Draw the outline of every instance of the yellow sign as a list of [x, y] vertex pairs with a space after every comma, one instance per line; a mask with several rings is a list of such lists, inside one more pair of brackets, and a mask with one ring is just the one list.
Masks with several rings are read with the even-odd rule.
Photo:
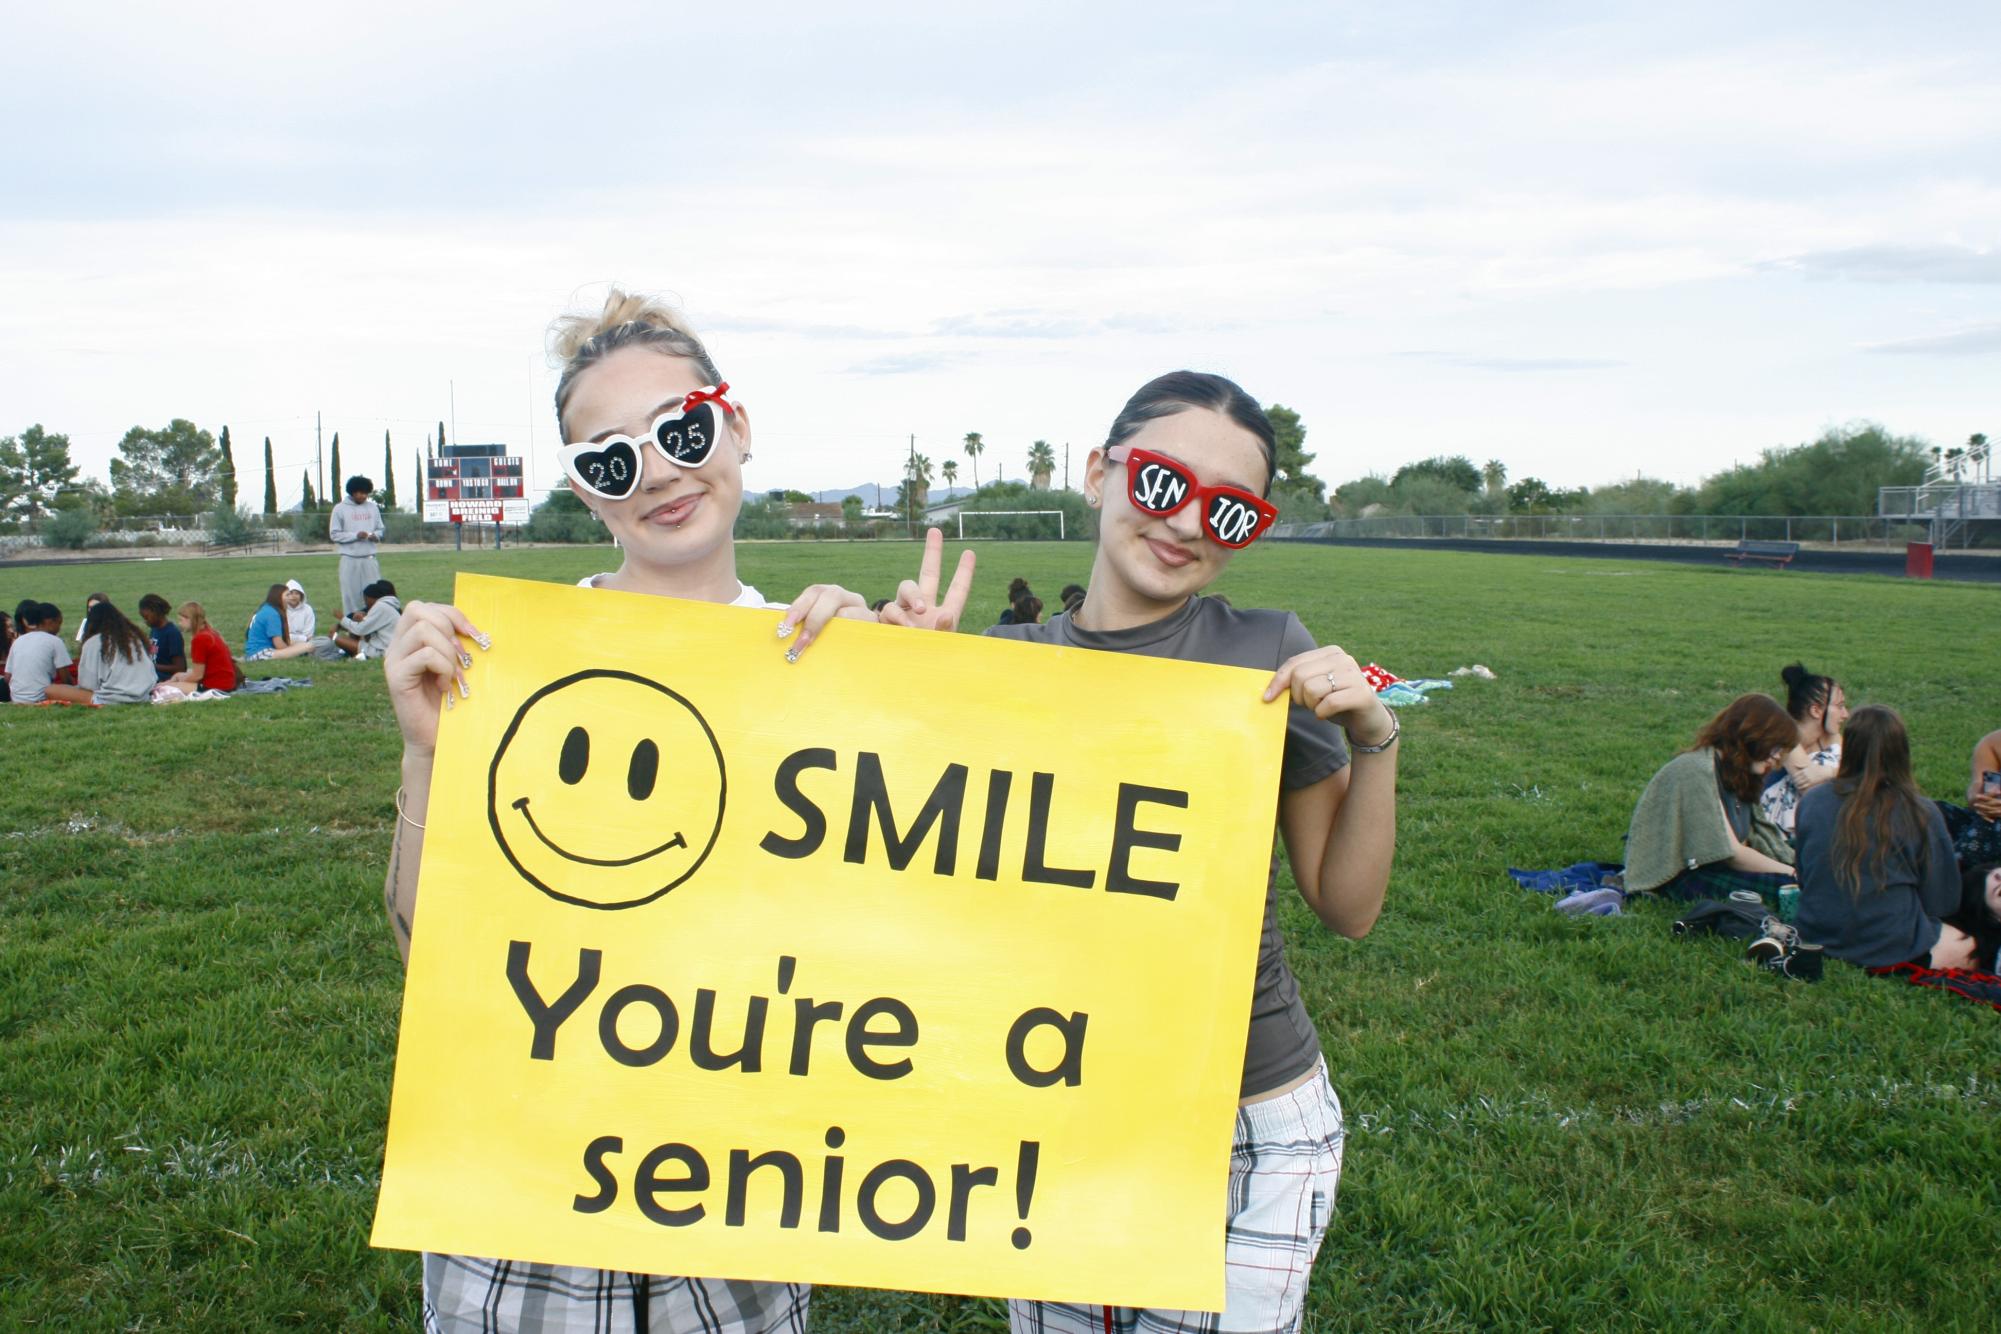
[[1268, 867], [1285, 703], [1262, 704], [1263, 674], [1237, 669], [837, 622], [796, 666], [784, 661], [774, 613], [462, 574], [457, 602], [493, 639], [466, 700], [442, 718], [374, 1244], [621, 1270], [1214, 1310], [1221, 1306], [1228, 1159]]

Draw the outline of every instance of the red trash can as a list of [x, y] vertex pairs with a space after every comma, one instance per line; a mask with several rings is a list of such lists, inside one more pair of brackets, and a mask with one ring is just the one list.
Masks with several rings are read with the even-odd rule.
[[1933, 566], [1934, 548], [1930, 542], [1909, 542], [1907, 548], [1905, 576], [1910, 578], [1929, 579], [1933, 577]]

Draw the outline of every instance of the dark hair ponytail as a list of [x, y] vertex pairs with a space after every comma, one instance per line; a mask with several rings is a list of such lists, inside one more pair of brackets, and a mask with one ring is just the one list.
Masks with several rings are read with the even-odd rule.
[[1787, 688], [1786, 699], [1787, 712], [1797, 721], [1805, 721], [1815, 706], [1823, 706], [1829, 702], [1837, 683], [1832, 678], [1810, 673], [1798, 661], [1782, 669], [1781, 677]]
[[1265, 460], [1267, 476], [1262, 493], [1269, 495], [1275, 472], [1276, 443], [1273, 428], [1261, 405], [1236, 383], [1222, 376], [1183, 370], [1162, 375], [1142, 386], [1127, 402], [1112, 425], [1104, 447], [1108, 449], [1123, 443], [1149, 422], [1191, 408], [1208, 408], [1224, 415], [1257, 438]]

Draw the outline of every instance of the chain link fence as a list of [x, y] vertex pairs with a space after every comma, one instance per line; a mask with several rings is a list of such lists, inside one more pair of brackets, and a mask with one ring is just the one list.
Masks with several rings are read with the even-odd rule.
[[1301, 524], [1278, 523], [1270, 534], [1276, 538], [1467, 539], [1613, 542], [1731, 546], [1741, 541], [1788, 541], [1844, 547], [1901, 550], [1906, 543], [1929, 541], [1930, 527], [1927, 521], [1866, 516], [1644, 515], [1597, 514], [1469, 515], [1384, 515]]
[[[248, 552], [278, 553], [290, 549], [330, 546], [328, 511], [320, 510], [275, 515], [211, 513], [195, 515], [103, 516], [92, 511], [47, 511], [32, 518], [20, 518], [0, 528], [0, 556], [40, 549], [118, 552], [167, 548], [211, 553]], [[465, 546], [489, 546], [496, 541], [492, 525], [466, 525], [460, 534], [449, 524], [426, 524], [417, 514], [391, 510], [384, 515], [384, 541], [394, 544], [449, 544], [460, 538]], [[507, 527], [500, 540], [516, 541], [522, 529]]]

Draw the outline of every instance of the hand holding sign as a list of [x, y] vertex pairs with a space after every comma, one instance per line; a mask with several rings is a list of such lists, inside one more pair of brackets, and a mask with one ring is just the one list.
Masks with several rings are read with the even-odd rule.
[[[1284, 710], [1257, 701], [1257, 675], [1234, 669], [855, 626], [833, 635], [805, 668], [773, 658], [771, 613], [461, 575], [457, 610], [432, 608], [402, 667], [418, 697], [453, 679], [457, 638], [476, 623], [495, 636], [476, 691], [441, 722], [422, 871], [423, 926], [411, 954], [375, 1242], [380, 1245], [605, 1268], [1207, 1309], [1220, 1306], [1227, 1169], [1270, 846]], [[1055, 701], [1118, 691], [1149, 705], [1093, 730], [1024, 699], [1016, 684], [1031, 669]], [[980, 701], [946, 732], [913, 717], [909, 680], [951, 680], [955, 699]], [[1200, 712], [1202, 730], [1156, 724]], [[593, 644], [594, 663], [578, 671], [575, 643]]]

